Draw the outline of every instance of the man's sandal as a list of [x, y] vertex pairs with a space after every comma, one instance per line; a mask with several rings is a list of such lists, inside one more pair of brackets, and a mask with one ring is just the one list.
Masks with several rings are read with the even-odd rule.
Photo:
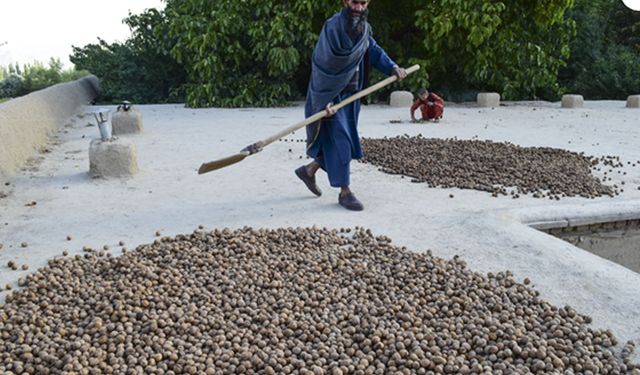
[[322, 192], [317, 185], [315, 180], [315, 176], [309, 176], [307, 173], [306, 166], [303, 165], [299, 168], [295, 170], [295, 174], [304, 182], [306, 186], [311, 192], [317, 196], [321, 196]]

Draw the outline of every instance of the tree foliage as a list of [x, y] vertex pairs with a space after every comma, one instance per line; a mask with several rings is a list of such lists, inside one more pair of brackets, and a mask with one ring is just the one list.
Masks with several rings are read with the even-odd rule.
[[640, 92], [640, 12], [635, 12], [625, 7], [621, 1], [613, 2], [606, 0], [576, 0], [576, 5], [568, 14], [578, 24], [576, 37], [571, 44], [571, 56], [565, 69], [561, 70], [559, 78], [560, 82], [573, 92], [579, 93], [590, 99], [625, 99], [628, 95]]
[[[535, 2], [516, 0], [510, 2], [477, 0], [396, 1], [376, 0], [370, 4], [371, 21], [376, 39], [400, 65], [419, 63], [425, 68], [412, 80], [415, 86], [433, 86], [452, 94], [472, 90], [495, 90], [512, 99], [557, 95], [559, 90], [556, 80], [558, 71], [569, 54], [568, 44], [573, 31], [573, 23], [563, 16], [574, 0], [547, 0]], [[197, 0], [168, 0], [165, 10], [171, 34], [177, 39], [171, 53], [186, 67], [188, 74], [187, 103], [192, 106], [263, 106], [281, 104], [285, 101], [300, 96], [304, 92], [311, 52], [324, 19], [341, 6], [339, 1], [220, 0], [213, 2]]]
[[569, 54], [568, 44], [573, 31], [573, 23], [563, 17], [565, 11], [572, 5], [572, 0], [549, 0], [532, 2], [527, 0], [516, 0], [508, 2], [477, 0], [441, 0], [416, 11], [416, 24], [425, 34], [423, 45], [424, 55], [416, 59], [424, 64], [428, 71], [430, 84], [453, 93], [471, 89], [498, 91], [507, 99], [518, 99], [557, 95], [559, 88], [556, 83], [557, 72]]
[[153, 103], [174, 102], [183, 100], [181, 88], [185, 81], [186, 74], [183, 66], [170, 56], [169, 51], [174, 44], [167, 31], [167, 23], [163, 12], [154, 9], [150, 9], [139, 15], [131, 15], [123, 21], [130, 27], [133, 36], [124, 43], [109, 43], [99, 38], [98, 43], [90, 44], [80, 47], [73, 47], [73, 53], [70, 59], [78, 68], [90, 71], [101, 79], [102, 93], [102, 101], [118, 101], [127, 100], [137, 103]]
[[314, 28], [314, 17], [327, 15], [338, 8], [334, 2], [332, 7], [330, 1], [223, 0], [213, 1], [185, 0], [168, 0], [165, 11], [169, 21], [171, 35], [177, 39], [172, 54], [187, 68], [189, 79], [186, 89], [188, 106], [266, 106], [280, 104], [299, 95], [296, 85], [297, 73], [307, 65], [319, 30]]
[[43, 89], [55, 84], [75, 80], [90, 73], [84, 71], [80, 71], [73, 69], [64, 70], [60, 60], [51, 58], [47, 66], [37, 61], [30, 64], [18, 65], [20, 64], [13, 64], [2, 69], [0, 75], [4, 77], [0, 82], [0, 97], [12, 98], [25, 95], [31, 92]]
[[[498, 91], [505, 99], [557, 99], [564, 89], [601, 93], [602, 97], [637, 91], [640, 24], [637, 14], [630, 13], [619, 1], [590, 0], [575, 0], [511, 0], [446, 0], [420, 1], [374, 0], [370, 6], [370, 18], [375, 38], [394, 60], [404, 67], [418, 62], [423, 68], [410, 79], [395, 86], [414, 90], [421, 86], [430, 87], [451, 100], [469, 100], [479, 91]], [[304, 98], [310, 70], [311, 54], [324, 20], [342, 7], [340, 0], [167, 0], [164, 11], [149, 10], [141, 15], [130, 15], [125, 21], [133, 31], [133, 38], [122, 44], [98, 43], [75, 49], [72, 61], [100, 76], [108, 98], [144, 102], [160, 102], [184, 99], [188, 106], [199, 107], [215, 106], [234, 107], [279, 105]]]
[[12, 98], [20, 96], [23, 91], [24, 83], [22, 77], [16, 74], [12, 73], [4, 76], [4, 80], [0, 81], [0, 98]]

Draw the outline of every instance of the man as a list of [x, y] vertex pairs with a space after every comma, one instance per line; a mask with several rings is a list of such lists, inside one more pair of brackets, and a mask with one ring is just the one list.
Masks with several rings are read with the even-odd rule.
[[310, 164], [301, 166], [294, 172], [302, 180], [311, 192], [318, 196], [322, 194], [315, 181], [315, 175], [319, 167], [326, 171], [331, 186], [340, 188], [338, 203], [347, 209], [359, 211], [365, 208], [350, 189], [350, 161], [363, 157], [357, 127], [361, 101], [355, 101], [337, 112], [330, 107], [363, 89], [365, 78], [365, 71], [369, 64], [387, 75], [394, 74], [400, 79], [404, 79], [408, 73], [395, 63], [375, 41], [371, 35], [371, 28], [367, 21], [369, 0], [343, 0], [343, 9], [325, 22], [312, 56], [312, 69], [305, 107], [305, 116], [308, 117], [322, 110], [326, 111], [325, 118], [307, 127], [307, 154], [314, 159]]
[[420, 109], [422, 116], [422, 121], [434, 120], [435, 122], [439, 122], [443, 115], [444, 102], [442, 98], [432, 92], [431, 93], [422, 87], [418, 92], [418, 99], [414, 103], [410, 109], [412, 121], [417, 122], [416, 118], [414, 114], [417, 109]]

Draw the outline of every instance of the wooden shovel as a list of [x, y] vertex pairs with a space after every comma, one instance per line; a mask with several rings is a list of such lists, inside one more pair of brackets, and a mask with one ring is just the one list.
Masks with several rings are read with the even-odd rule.
[[[238, 153], [224, 158], [202, 164], [199, 169], [197, 174], [202, 174], [228, 166], [240, 162], [248, 156], [256, 153], [260, 151], [265, 147], [275, 141], [297, 130], [322, 119], [327, 113], [323, 110], [285, 129], [270, 137], [247, 146]], [[336, 111], [347, 105], [394, 82], [398, 79], [394, 74], [387, 78], [353, 95], [337, 104], [331, 107]], [[419, 69], [420, 65], [414, 65], [406, 69], [407, 74], [411, 74]]]

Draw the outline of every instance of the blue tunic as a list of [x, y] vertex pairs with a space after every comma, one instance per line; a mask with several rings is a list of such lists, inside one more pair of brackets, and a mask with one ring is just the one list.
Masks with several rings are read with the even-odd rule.
[[[305, 107], [305, 116], [308, 117], [324, 109], [329, 102], [336, 104], [363, 89], [365, 69], [365, 53], [369, 53], [369, 63], [386, 75], [392, 74], [395, 63], [375, 41], [370, 34], [368, 24], [362, 37], [355, 41], [351, 39], [346, 31], [346, 7], [341, 12], [331, 17], [325, 24], [313, 53], [312, 72]], [[363, 156], [357, 128], [360, 106], [359, 100], [342, 108], [333, 116], [307, 126], [307, 154], [319, 163], [322, 169], [327, 172], [330, 184], [334, 187], [345, 187], [350, 185], [350, 162]], [[354, 74], [356, 78], [354, 87]]]

